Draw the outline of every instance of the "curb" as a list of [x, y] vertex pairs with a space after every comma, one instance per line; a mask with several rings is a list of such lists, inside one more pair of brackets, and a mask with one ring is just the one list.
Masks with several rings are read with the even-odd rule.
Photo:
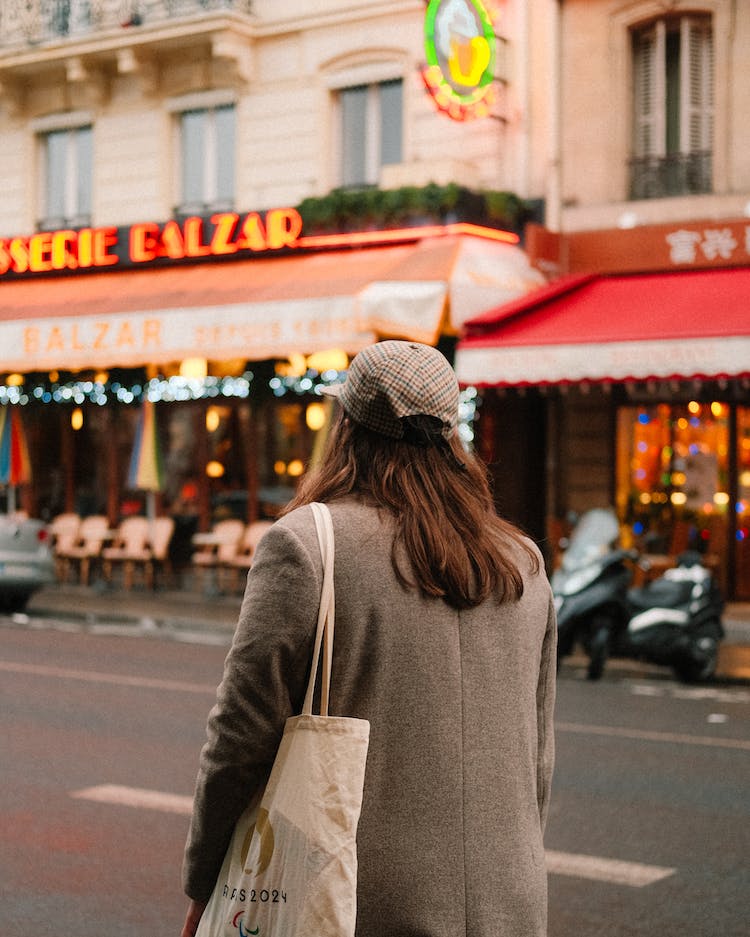
[[[719, 650], [719, 654], [716, 672], [712, 678], [697, 685], [705, 686], [718, 685], [750, 685], [750, 644], [721, 644]], [[661, 680], [676, 680], [670, 667], [624, 658], [613, 657], [606, 661], [604, 676], [616, 674], [621, 677]], [[575, 672], [576, 676], [586, 676], [588, 658], [580, 651], [565, 657], [560, 666], [560, 671]]]
[[43, 609], [36, 609], [26, 612], [0, 615], [0, 627], [13, 627], [36, 631], [53, 630], [83, 632], [90, 634], [129, 637], [140, 637], [173, 640], [205, 644], [229, 646], [234, 632], [234, 625], [175, 617], [156, 617], [127, 615], [114, 613], [110, 614], [55, 612]]
[[[0, 617], [1, 625], [39, 630], [55, 628], [76, 630], [99, 634], [138, 636], [228, 645], [234, 632], [242, 600], [242, 595], [211, 595], [188, 588], [175, 591], [151, 593], [139, 591], [103, 590], [72, 585], [43, 590], [33, 596], [25, 612]], [[720, 644], [716, 675], [705, 684], [750, 684], [750, 623], [737, 617], [723, 621], [729, 640]], [[671, 668], [625, 658], [611, 658], [606, 665], [605, 674], [644, 679], [675, 679]], [[585, 677], [587, 657], [578, 649], [561, 662], [561, 671]]]

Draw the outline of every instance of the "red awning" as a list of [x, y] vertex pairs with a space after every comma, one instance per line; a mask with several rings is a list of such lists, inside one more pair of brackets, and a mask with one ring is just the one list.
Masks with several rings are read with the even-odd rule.
[[750, 268], [727, 269], [616, 276], [593, 275], [564, 278], [468, 321], [458, 348], [456, 366], [461, 383], [480, 386], [525, 385], [595, 381], [731, 377], [750, 374]]

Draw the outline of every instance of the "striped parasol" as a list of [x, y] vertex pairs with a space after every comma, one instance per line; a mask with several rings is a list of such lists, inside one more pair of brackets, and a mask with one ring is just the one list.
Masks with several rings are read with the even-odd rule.
[[159, 440], [155, 409], [152, 401], [144, 400], [139, 417], [128, 473], [128, 488], [142, 490], [148, 492], [148, 515], [153, 518], [155, 511], [154, 494], [163, 490], [165, 478], [162, 452]]
[[0, 485], [8, 485], [8, 513], [12, 514], [16, 508], [16, 485], [27, 485], [31, 480], [31, 461], [21, 418], [16, 408], [5, 406], [0, 409]]
[[32, 477], [31, 466], [26, 438], [20, 417], [15, 407], [3, 406], [0, 410], [0, 484], [8, 486], [8, 498], [7, 509], [8, 513], [15, 513], [15, 486], [30, 483]]

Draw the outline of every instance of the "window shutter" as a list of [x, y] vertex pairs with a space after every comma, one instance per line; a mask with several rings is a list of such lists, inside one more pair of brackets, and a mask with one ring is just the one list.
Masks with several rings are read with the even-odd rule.
[[46, 174], [45, 202], [43, 210], [45, 219], [53, 219], [61, 227], [66, 217], [66, 201], [67, 179], [70, 173], [68, 165], [69, 131], [54, 131], [47, 134], [44, 140], [45, 170]]
[[75, 178], [76, 190], [75, 205], [72, 213], [75, 218], [80, 218], [85, 221], [92, 215], [92, 182], [94, 173], [93, 150], [93, 133], [91, 127], [84, 127], [75, 132], [76, 163]]
[[664, 42], [657, 29], [652, 28], [635, 34], [633, 41], [634, 93], [634, 156], [639, 157], [658, 156], [664, 153]]
[[183, 210], [199, 211], [204, 201], [203, 192], [204, 161], [207, 115], [206, 110], [183, 111], [180, 122], [181, 130], [181, 161], [182, 183], [181, 201]]
[[367, 184], [367, 154], [366, 150], [368, 115], [368, 99], [369, 93], [367, 85], [342, 89], [339, 96], [341, 112], [341, 151], [342, 155], [341, 182], [343, 186], [360, 186]]
[[89, 0], [70, 0], [69, 8], [70, 24], [70, 33], [86, 32], [90, 27], [93, 10]]
[[379, 85], [380, 97], [380, 110], [381, 130], [380, 153], [380, 165], [396, 164], [402, 162], [403, 108], [403, 84], [401, 79], [383, 82]]
[[224, 208], [230, 208], [234, 206], [235, 188], [235, 109], [233, 105], [215, 108], [216, 184], [215, 198], [217, 206]]
[[344, 88], [339, 93], [340, 120], [341, 184], [345, 186], [378, 185], [382, 166], [402, 162], [403, 104], [403, 83], [401, 78], [371, 84]]
[[682, 94], [681, 149], [683, 153], [707, 152], [712, 150], [713, 124], [713, 44], [710, 23], [696, 19], [684, 18], [681, 23], [682, 71]]

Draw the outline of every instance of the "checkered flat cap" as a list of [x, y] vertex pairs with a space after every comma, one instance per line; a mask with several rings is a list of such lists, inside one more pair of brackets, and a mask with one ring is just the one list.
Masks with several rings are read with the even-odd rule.
[[450, 436], [457, 424], [459, 397], [459, 388], [455, 373], [443, 354], [431, 346], [414, 342], [390, 340], [371, 345], [359, 352], [353, 360], [344, 383], [325, 388], [323, 393], [337, 397], [346, 413], [355, 421], [376, 432], [389, 437], [399, 439], [405, 436], [403, 418], [423, 415], [435, 418], [440, 421], [444, 438]]

